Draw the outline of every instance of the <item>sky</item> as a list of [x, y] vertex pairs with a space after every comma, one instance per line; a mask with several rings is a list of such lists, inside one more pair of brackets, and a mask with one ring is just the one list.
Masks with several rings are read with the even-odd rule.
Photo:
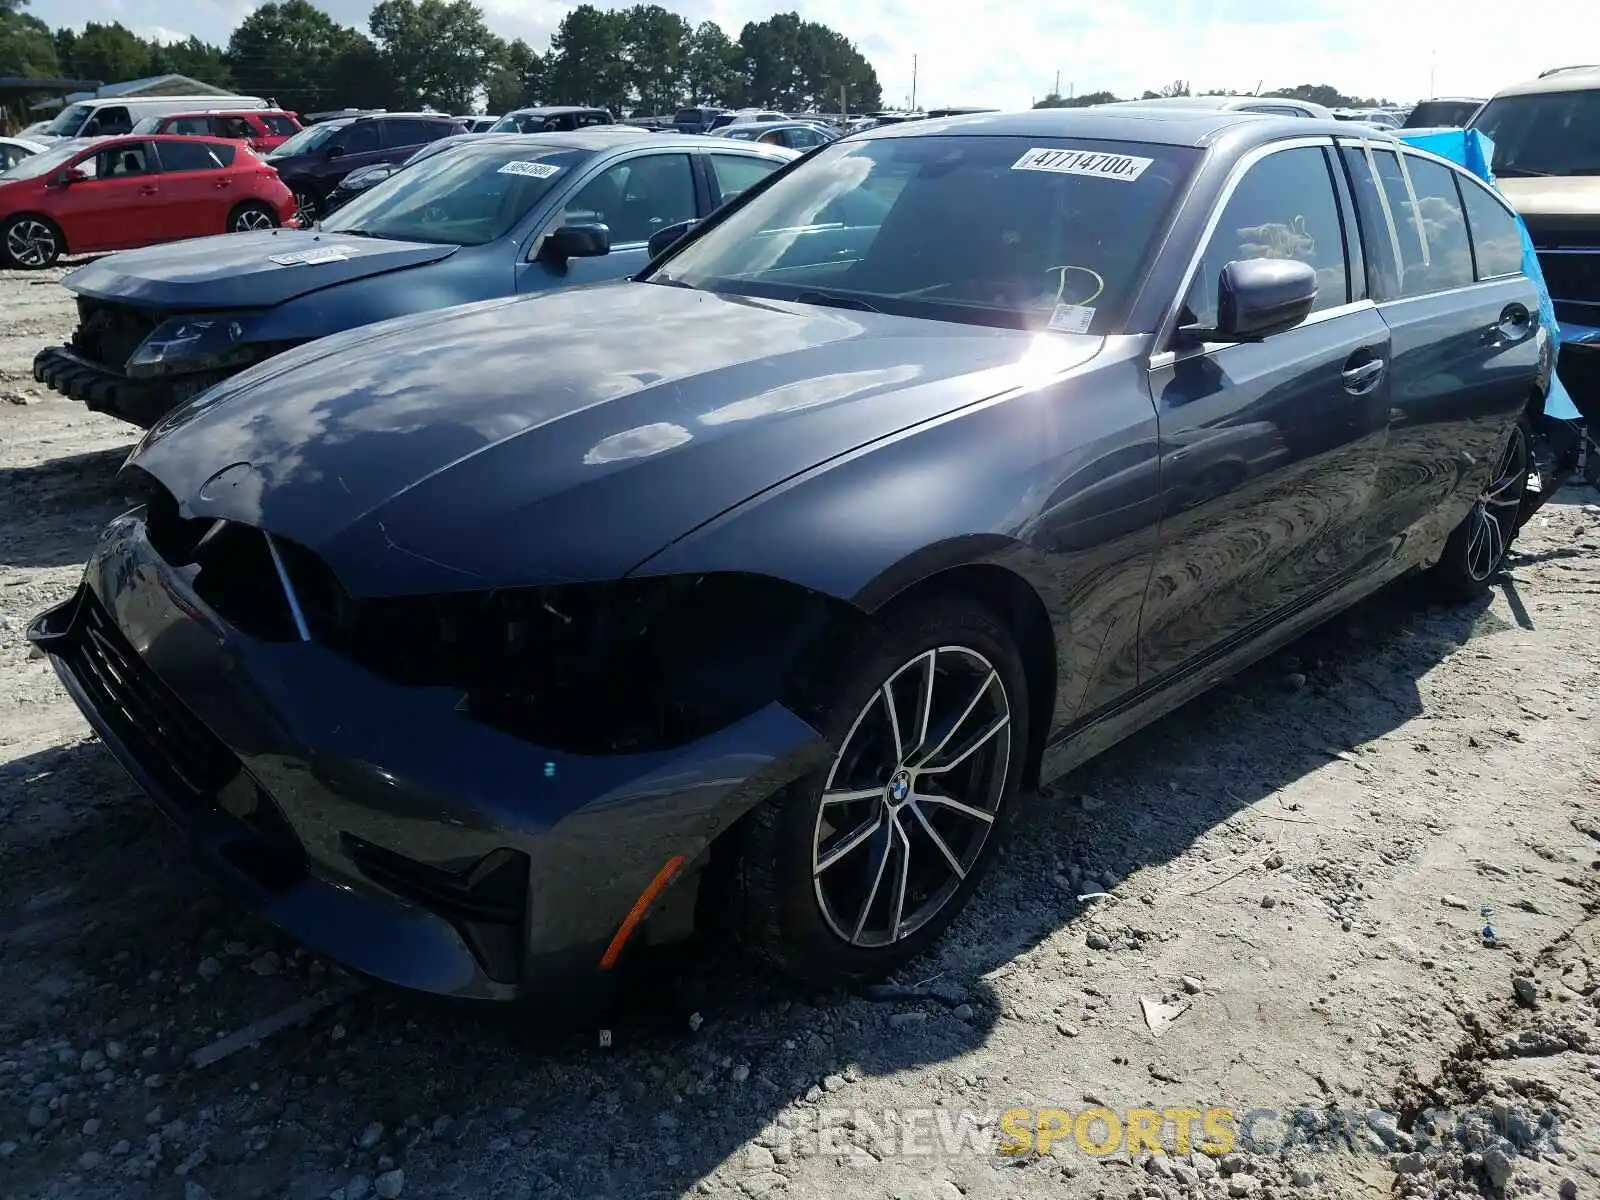
[[[745, 22], [791, 8], [848, 36], [874, 65], [888, 105], [903, 105], [911, 98], [915, 58], [917, 106], [978, 105], [1010, 109], [1027, 106], [1053, 89], [1059, 71], [1062, 92], [1110, 91], [1128, 96], [1181, 79], [1196, 87], [1244, 90], [1326, 82], [1349, 94], [1413, 101], [1431, 94], [1483, 96], [1554, 66], [1567, 65], [1568, 47], [1600, 47], [1600, 5], [1564, 5], [1558, 44], [1544, 32], [1554, 26], [1538, 19], [1515, 20], [1502, 0], [1415, 0], [1386, 4], [1352, 0], [994, 0], [984, 5], [943, 0], [667, 0], [691, 25], [712, 18], [735, 38]], [[218, 45], [255, 5], [254, 0], [34, 0], [28, 10], [53, 26], [119, 21], [145, 35], [174, 40], [194, 35]], [[522, 37], [541, 52], [563, 14], [574, 5], [553, 0], [480, 0], [490, 27], [503, 38]], [[344, 23], [363, 29], [372, 0], [322, 0], [322, 7]]]

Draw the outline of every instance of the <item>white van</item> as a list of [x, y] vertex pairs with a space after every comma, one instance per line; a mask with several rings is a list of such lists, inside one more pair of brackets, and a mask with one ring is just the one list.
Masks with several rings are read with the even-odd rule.
[[179, 96], [111, 98], [90, 99], [70, 104], [40, 132], [30, 135], [34, 140], [45, 141], [113, 136], [131, 132], [135, 124], [142, 119], [183, 112], [230, 109], [262, 109], [270, 107], [268, 101], [257, 97], [233, 95], [184, 95]]

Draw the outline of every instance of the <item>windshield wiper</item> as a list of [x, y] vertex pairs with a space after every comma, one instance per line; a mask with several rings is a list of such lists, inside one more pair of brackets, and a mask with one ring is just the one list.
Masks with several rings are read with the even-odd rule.
[[654, 275], [642, 282], [693, 290], [693, 286], [681, 280], [659, 275]]
[[1505, 177], [1555, 177], [1556, 173], [1538, 170], [1508, 164], [1492, 168], [1494, 175]]
[[817, 290], [806, 290], [793, 297], [794, 302], [827, 306], [866, 312], [877, 313], [881, 311], [868, 301], [852, 296]]

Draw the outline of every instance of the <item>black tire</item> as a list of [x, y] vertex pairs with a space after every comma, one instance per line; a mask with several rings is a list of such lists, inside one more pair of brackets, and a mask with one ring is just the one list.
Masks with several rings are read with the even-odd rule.
[[[736, 863], [738, 935], [745, 945], [784, 972], [807, 984], [824, 987], [863, 982], [890, 973], [927, 949], [968, 901], [1006, 833], [1028, 751], [1029, 713], [1025, 672], [1011, 635], [987, 609], [960, 597], [945, 596], [918, 603], [868, 625], [807, 690], [821, 700], [811, 716], [834, 750], [830, 763], [769, 799], [747, 819]], [[897, 760], [883, 697], [891, 682], [903, 734]], [[871, 878], [887, 882], [882, 896], [868, 890]], [[881, 828], [863, 841], [857, 835], [872, 827], [874, 813]], [[836, 797], [874, 792], [847, 802]], [[960, 721], [965, 696], [973, 701]], [[850, 901], [854, 885], [862, 903]]]
[[1528, 421], [1518, 420], [1501, 451], [1493, 474], [1466, 516], [1448, 538], [1440, 560], [1427, 575], [1432, 589], [1439, 598], [1449, 602], [1466, 602], [1484, 595], [1505, 561], [1520, 525], [1531, 463], [1532, 432]]
[[276, 213], [267, 205], [252, 201], [240, 204], [230, 214], [227, 227], [229, 233], [252, 232], [279, 227], [280, 223]]
[[0, 260], [19, 269], [45, 269], [54, 265], [66, 249], [64, 237], [59, 227], [48, 218], [37, 214], [23, 213], [12, 216], [0, 228]]

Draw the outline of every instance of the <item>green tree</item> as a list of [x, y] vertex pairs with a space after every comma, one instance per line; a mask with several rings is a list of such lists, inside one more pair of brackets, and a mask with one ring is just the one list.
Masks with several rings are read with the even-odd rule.
[[837, 108], [842, 91], [850, 108], [871, 110], [881, 105], [881, 88], [874, 69], [846, 37], [826, 26], [802, 20], [795, 12], [777, 14], [763, 22], [746, 23], [739, 39], [745, 103], [764, 105], [790, 111]]
[[39, 78], [59, 75], [61, 70], [51, 32], [48, 26], [39, 18], [10, 9], [0, 8], [0, 74]]
[[628, 68], [622, 57], [624, 29], [623, 15], [617, 11], [599, 9], [590, 4], [581, 4], [567, 13], [558, 25], [546, 57], [543, 83], [544, 99], [557, 104], [600, 104], [618, 113], [626, 111], [629, 100]]
[[487, 112], [501, 114], [536, 103], [539, 95], [542, 61], [536, 52], [522, 39], [515, 39], [505, 46], [498, 64], [492, 71], [486, 86]]
[[61, 63], [74, 77], [96, 79], [106, 83], [121, 82], [149, 75], [152, 56], [151, 45], [119, 22], [108, 24], [89, 22], [72, 41], [70, 57]]
[[369, 30], [380, 46], [402, 103], [427, 105], [447, 112], [467, 112], [504, 54], [504, 44], [486, 28], [482, 11], [469, 0], [382, 0], [370, 11]]
[[1034, 109], [1087, 107], [1115, 102], [1119, 99], [1113, 92], [1103, 90], [1070, 97], [1063, 97], [1053, 92], [1034, 104]]
[[738, 102], [741, 83], [738, 72], [740, 50], [716, 22], [705, 21], [695, 28], [690, 37], [684, 60], [682, 88], [689, 103], [722, 106]]
[[647, 113], [658, 114], [677, 107], [684, 90], [682, 77], [693, 31], [682, 17], [656, 4], [640, 4], [622, 13], [622, 51], [627, 70], [629, 87], [640, 109]]
[[167, 44], [153, 43], [149, 69], [152, 74], [180, 74], [223, 88], [231, 87], [232, 77], [225, 50], [211, 45], [192, 36], [184, 41]]
[[[381, 74], [371, 42], [359, 32], [341, 25], [306, 0], [270, 0], [246, 17], [233, 31], [226, 54], [235, 86], [242, 92], [273, 98], [283, 105], [305, 113], [341, 106], [351, 102], [351, 93], [358, 85], [367, 86]], [[381, 91], [357, 96], [354, 102], [366, 105], [387, 105]]]

